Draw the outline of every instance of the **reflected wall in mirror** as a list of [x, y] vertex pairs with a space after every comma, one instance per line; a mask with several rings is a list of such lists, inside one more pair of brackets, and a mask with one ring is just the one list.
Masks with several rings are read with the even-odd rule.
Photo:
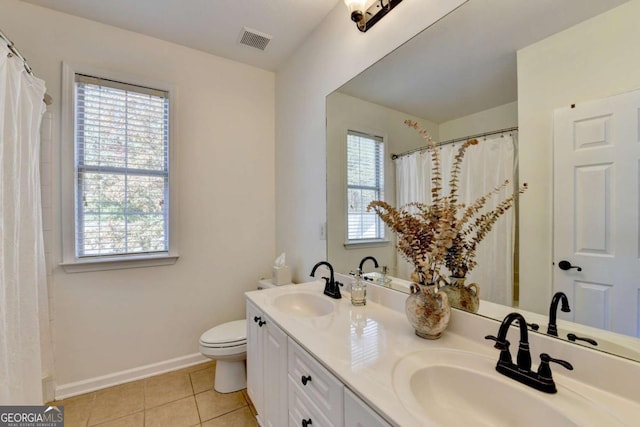
[[[327, 97], [327, 182], [328, 260], [341, 272], [353, 271], [364, 256], [372, 255], [396, 277], [397, 287], [402, 288], [408, 283], [397, 260], [394, 237], [388, 230], [384, 240], [355, 245], [347, 243], [346, 136], [349, 130], [382, 137], [384, 144], [384, 199], [394, 206], [399, 198], [396, 192], [396, 168], [389, 154], [404, 152], [424, 145], [419, 135], [402, 123], [406, 119], [415, 120], [428, 130], [437, 142], [518, 126], [518, 180], [529, 183], [529, 189], [520, 200], [517, 224], [519, 243], [514, 244], [513, 285], [507, 284], [512, 295], [508, 301], [484, 297], [481, 284], [481, 314], [500, 319], [515, 306], [527, 313], [527, 319], [540, 325], [540, 332], [546, 332], [551, 299], [555, 291], [563, 289], [569, 296], [572, 312], [558, 314], [559, 337], [575, 334], [578, 343], [640, 360], [639, 317], [640, 292], [634, 284], [624, 307], [613, 306], [614, 274], [607, 280], [591, 281], [585, 272], [559, 270], [558, 263], [562, 260], [572, 261], [575, 253], [554, 253], [553, 186], [554, 111], [575, 105], [577, 111], [589, 102], [640, 89], [640, 53], [636, 47], [640, 39], [636, 27], [640, 12], [640, 0], [623, 1], [605, 0], [585, 2], [580, 0], [561, 2], [549, 0], [534, 2], [494, 0], [471, 0], [381, 60]], [[638, 225], [611, 223], [610, 232], [632, 234], [638, 243]], [[624, 311], [628, 316], [624, 323], [631, 323], [624, 336], [610, 331]], [[561, 274], [570, 278], [571, 286], [563, 288], [557, 283]], [[606, 132], [606, 126], [591, 126], [592, 135]], [[638, 262], [637, 244], [628, 261]], [[590, 337], [599, 343], [597, 347], [581, 339]], [[504, 280], [498, 278], [493, 282], [505, 286]], [[365, 271], [371, 271], [372, 265], [367, 264]]]

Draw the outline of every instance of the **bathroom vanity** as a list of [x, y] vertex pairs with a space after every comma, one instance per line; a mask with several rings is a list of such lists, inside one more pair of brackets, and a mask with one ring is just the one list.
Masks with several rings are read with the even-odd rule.
[[[640, 397], [635, 389], [640, 379], [640, 369], [636, 363], [537, 334], [530, 334], [531, 354], [534, 366], [538, 366], [540, 353], [569, 360], [576, 369], [570, 373], [554, 366], [553, 374], [558, 390], [558, 394], [546, 394], [511, 380], [495, 371], [499, 352], [484, 337], [498, 332], [499, 322], [455, 310], [449, 327], [441, 339], [430, 341], [416, 337], [401, 309], [405, 295], [379, 287], [370, 287], [367, 305], [362, 307], [351, 306], [347, 292], [339, 301], [322, 295], [324, 282], [318, 281], [297, 285], [288, 285], [265, 291], [247, 293], [248, 392], [258, 412], [258, 420], [262, 426], [431, 426], [465, 424], [473, 421], [474, 425], [552, 425], [567, 426], [634, 425], [640, 412]], [[507, 338], [511, 340], [514, 359], [517, 347], [518, 331], [512, 327]]]
[[248, 328], [248, 346], [247, 365], [248, 373], [247, 390], [258, 412], [258, 418], [261, 426], [307, 425], [384, 427], [390, 425], [353, 393], [348, 390], [340, 380], [322, 365], [293, 339], [285, 334], [272, 319], [250, 302], [247, 302]]

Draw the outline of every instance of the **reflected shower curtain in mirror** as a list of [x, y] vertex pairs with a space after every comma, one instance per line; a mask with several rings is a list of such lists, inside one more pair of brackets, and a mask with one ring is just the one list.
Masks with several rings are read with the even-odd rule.
[[0, 305], [0, 405], [15, 404], [42, 404], [42, 380], [40, 335], [39, 294], [46, 286], [40, 192], [39, 152], [39, 130], [42, 116], [45, 110], [43, 99], [45, 92], [44, 82], [26, 73], [22, 60], [10, 54], [5, 44], [0, 44]]
[[[468, 204], [503, 183], [506, 178], [511, 182], [503, 191], [487, 203], [486, 208], [491, 209], [513, 192], [513, 182], [515, 167], [515, 152], [517, 131], [509, 134], [501, 134], [480, 138], [478, 145], [469, 148], [462, 164], [459, 189], [461, 202]], [[477, 266], [468, 276], [466, 283], [479, 283], [481, 299], [505, 305], [512, 305], [514, 296], [513, 289], [513, 265], [515, 229], [514, 208], [504, 214], [494, 225], [492, 230], [480, 244], [477, 253]], [[431, 158], [429, 151], [425, 150], [400, 157], [395, 160], [396, 174], [396, 206], [403, 206], [411, 202], [422, 202], [429, 203], [431, 199]], [[460, 143], [440, 146], [443, 172], [443, 186], [446, 193], [452, 163]], [[414, 268], [398, 254], [398, 276], [409, 277]]]

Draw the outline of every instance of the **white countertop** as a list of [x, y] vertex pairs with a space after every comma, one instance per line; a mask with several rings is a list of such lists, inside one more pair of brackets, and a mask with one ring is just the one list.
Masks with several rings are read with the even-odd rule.
[[[497, 334], [498, 323], [460, 313], [457, 327], [446, 331], [439, 340], [427, 340], [417, 337], [404, 314], [371, 301], [381, 297], [369, 298], [366, 306], [356, 308], [350, 304], [349, 294], [344, 292], [341, 300], [335, 300], [325, 297], [335, 305], [334, 313], [319, 317], [299, 317], [284, 313], [273, 306], [274, 299], [285, 293], [304, 291], [321, 295], [324, 287], [323, 280], [299, 285], [287, 285], [267, 290], [249, 292], [245, 295], [291, 337], [309, 352], [349, 388], [392, 424], [405, 427], [436, 425], [427, 419], [414, 417], [397, 396], [393, 388], [393, 371], [398, 362], [405, 356], [412, 353], [432, 349], [444, 348], [470, 351], [498, 358], [498, 351], [494, 349], [491, 343], [483, 339], [486, 334]], [[617, 412], [621, 411], [623, 420], [627, 415], [635, 422], [640, 411], [640, 405], [599, 390], [595, 390], [597, 397], [603, 401], [614, 404]], [[540, 349], [532, 348], [532, 356], [535, 367]], [[554, 372], [555, 379], [565, 377]], [[567, 382], [576, 383], [568, 375]], [[551, 347], [559, 345], [551, 341]], [[517, 338], [511, 336], [512, 343]]]

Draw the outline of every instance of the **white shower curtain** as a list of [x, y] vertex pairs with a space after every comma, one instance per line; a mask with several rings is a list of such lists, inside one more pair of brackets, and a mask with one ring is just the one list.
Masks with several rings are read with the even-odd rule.
[[[468, 204], [509, 179], [510, 183], [502, 192], [487, 203], [486, 208], [491, 209], [513, 192], [513, 184], [515, 161], [516, 131], [508, 134], [489, 136], [479, 139], [479, 144], [469, 148], [463, 161], [459, 187], [460, 201]], [[501, 304], [512, 305], [513, 296], [514, 213], [511, 209], [495, 223], [492, 230], [481, 243], [477, 251], [477, 265], [468, 276], [467, 283], [475, 282], [479, 284], [481, 299]], [[396, 170], [396, 205], [401, 206], [414, 201], [430, 203], [431, 193], [431, 156], [427, 150], [396, 158], [395, 162]], [[448, 191], [449, 172], [456, 152], [461, 143], [440, 146], [443, 172], [443, 182], [444, 192]], [[398, 260], [398, 272], [401, 277], [409, 277], [414, 268], [399, 255]]]
[[39, 160], [39, 130], [42, 116], [45, 110], [43, 99], [45, 92], [44, 82], [28, 74], [21, 60], [9, 54], [9, 50], [4, 44], [0, 44], [0, 284], [0, 405], [15, 404], [42, 404], [42, 378], [39, 323], [39, 292], [46, 287], [40, 191]]

